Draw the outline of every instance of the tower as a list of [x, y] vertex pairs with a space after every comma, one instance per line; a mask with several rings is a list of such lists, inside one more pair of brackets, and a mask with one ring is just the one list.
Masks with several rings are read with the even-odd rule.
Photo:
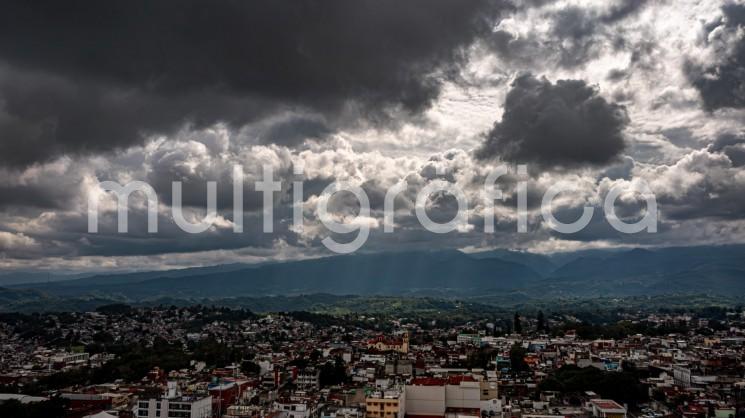
[[402, 345], [401, 349], [402, 353], [408, 353], [409, 349], [409, 332], [407, 331], [403, 333], [402, 341]]

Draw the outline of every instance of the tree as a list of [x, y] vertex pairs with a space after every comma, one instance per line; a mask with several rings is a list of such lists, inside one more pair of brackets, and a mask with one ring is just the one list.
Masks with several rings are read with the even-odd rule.
[[261, 369], [260, 366], [252, 361], [246, 360], [241, 363], [241, 369], [242, 373], [248, 376], [252, 376], [257, 375], [259, 374]]
[[537, 329], [539, 332], [548, 330], [547, 329], [544, 314], [542, 311], [539, 311], [537, 317]]
[[346, 381], [347, 377], [345, 364], [341, 358], [337, 356], [334, 362], [328, 361], [321, 366], [320, 371], [320, 384], [325, 387], [328, 386], [337, 385]]
[[53, 398], [49, 400], [38, 402], [34, 402], [27, 404], [22, 404], [20, 401], [13, 399], [6, 401], [0, 404], [0, 416], [4, 417], [23, 418], [64, 418], [66, 415], [67, 401], [60, 398]]
[[521, 320], [519, 313], [516, 312], [514, 316], [513, 324], [513, 328], [515, 333], [520, 334], [522, 333], [522, 329]]
[[519, 344], [514, 344], [510, 351], [510, 358], [511, 370], [516, 373], [517, 373], [529, 370], [529, 366], [527, 364], [524, 359], [526, 352], [524, 348]]
[[647, 390], [639, 381], [638, 377], [629, 371], [617, 372], [603, 371], [593, 367], [580, 368], [572, 365], [566, 365], [551, 374], [548, 378], [539, 384], [539, 390], [546, 391], [558, 391], [564, 394], [568, 394], [588, 391], [594, 391], [604, 398], [612, 399], [618, 402], [634, 405], [648, 400]]

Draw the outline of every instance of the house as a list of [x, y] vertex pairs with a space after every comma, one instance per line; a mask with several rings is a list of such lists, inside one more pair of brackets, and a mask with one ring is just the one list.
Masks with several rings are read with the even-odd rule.
[[593, 417], [600, 418], [626, 418], [627, 413], [626, 408], [620, 405], [616, 402], [612, 400], [600, 399], [593, 399], [588, 402], [588, 407]]

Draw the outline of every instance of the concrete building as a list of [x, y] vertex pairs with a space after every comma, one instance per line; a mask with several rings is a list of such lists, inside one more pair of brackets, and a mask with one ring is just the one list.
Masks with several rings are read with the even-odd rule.
[[368, 418], [404, 418], [406, 411], [406, 391], [399, 388], [382, 391], [376, 391], [367, 396], [365, 402], [365, 416]]
[[138, 401], [137, 408], [137, 417], [158, 418], [210, 418], [212, 415], [212, 397], [208, 395], [204, 396], [195, 395], [185, 396], [179, 393], [178, 389], [175, 382], [169, 382], [167, 395], [162, 398], [156, 398]]
[[673, 365], [673, 376], [675, 384], [683, 387], [687, 388], [691, 386], [692, 378], [692, 374], [690, 368], [683, 365]]
[[411, 417], [422, 416], [432, 417], [437, 416], [441, 417], [458, 416], [480, 416], [481, 406], [481, 383], [469, 376], [451, 376], [447, 379], [433, 378], [414, 379], [411, 385], [406, 385], [406, 415]]
[[408, 376], [412, 375], [413, 371], [413, 365], [411, 360], [405, 359], [395, 359], [388, 361], [385, 365], [385, 373], [387, 376], [396, 375], [403, 375]]
[[588, 407], [593, 417], [600, 418], [626, 418], [627, 409], [612, 400], [600, 399], [593, 399], [588, 402]]
[[305, 390], [316, 390], [320, 389], [320, 370], [315, 368], [307, 368], [299, 372], [298, 372], [295, 383], [298, 389]]
[[281, 398], [274, 402], [274, 410], [279, 412], [279, 418], [315, 418], [319, 416], [318, 404], [315, 400], [302, 396], [289, 396], [291, 397]]
[[456, 340], [458, 344], [468, 344], [478, 346], [480, 346], [482, 342], [480, 334], [467, 334], [463, 333], [458, 335]]

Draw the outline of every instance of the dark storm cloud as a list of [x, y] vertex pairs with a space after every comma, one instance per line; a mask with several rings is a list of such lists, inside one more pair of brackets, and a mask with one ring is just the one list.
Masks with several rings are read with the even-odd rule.
[[[725, 49], [726, 56], [719, 57], [720, 61], [715, 64], [703, 65], [687, 62], [684, 69], [691, 83], [700, 93], [704, 108], [710, 111], [722, 108], [740, 108], [745, 107], [745, 40], [739, 37], [733, 48]], [[721, 20], [707, 26], [707, 31], [705, 39], [709, 40], [715, 29], [719, 29], [718, 34], [735, 32], [742, 29], [745, 24], [745, 5], [730, 3], [722, 6], [723, 16]]]
[[5, 210], [10, 207], [40, 208], [43, 209], [59, 209], [64, 208], [69, 198], [70, 191], [63, 188], [47, 188], [36, 185], [18, 185], [0, 184], [0, 196], [3, 196], [0, 200], [0, 210]]
[[[144, 134], [171, 132], [187, 122], [200, 127], [220, 121], [240, 126], [278, 108], [306, 108], [332, 117], [351, 107], [374, 121], [385, 121], [394, 110], [412, 114], [427, 108], [438, 95], [442, 78], [450, 75], [464, 61], [463, 48], [489, 29], [502, 6], [498, 0], [434, 1], [373, 0], [206, 2], [193, 1], [65, 2], [4, 1], [0, 14], [0, 115], [0, 159], [6, 164], [22, 166], [66, 153], [88, 153], [128, 147], [141, 141]], [[280, 141], [293, 140], [293, 136], [281, 131]]]
[[481, 159], [499, 157], [505, 161], [536, 164], [544, 168], [589, 165], [602, 165], [613, 161], [625, 147], [622, 131], [628, 122], [625, 107], [605, 101], [592, 86], [581, 80], [560, 80], [553, 84], [545, 78], [539, 79], [530, 74], [523, 74], [515, 80], [505, 99], [503, 117], [486, 136], [486, 140], [476, 152], [476, 156]]
[[262, 135], [260, 140], [264, 143], [272, 143], [291, 147], [301, 144], [304, 140], [309, 139], [319, 140], [332, 132], [324, 121], [312, 118], [304, 117], [294, 117], [270, 126]]

